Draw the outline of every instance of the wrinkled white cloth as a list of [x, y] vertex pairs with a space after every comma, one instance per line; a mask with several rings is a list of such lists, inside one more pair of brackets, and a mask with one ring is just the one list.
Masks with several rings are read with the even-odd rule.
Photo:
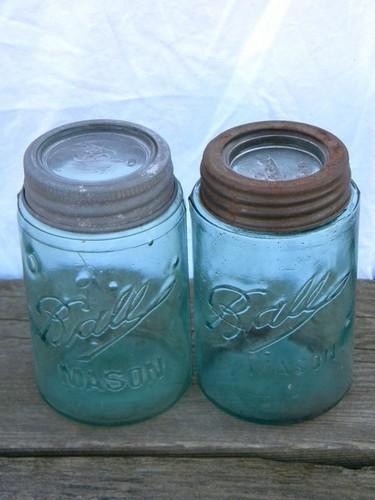
[[0, 7], [0, 153], [0, 278], [21, 276], [21, 268], [16, 217], [16, 194], [21, 187], [23, 178], [22, 161], [23, 151], [32, 139], [48, 129], [70, 121], [94, 118], [117, 118], [141, 123], [160, 133], [170, 143], [176, 172], [187, 196], [199, 175], [199, 165], [203, 149], [209, 140], [223, 130], [241, 123], [269, 119], [287, 119], [307, 122], [330, 130], [342, 139], [349, 148], [353, 175], [362, 192], [359, 263], [359, 277], [372, 278], [375, 273], [375, 99], [375, 2], [371, 0], [139, 0], [78, 0], [2, 0]]

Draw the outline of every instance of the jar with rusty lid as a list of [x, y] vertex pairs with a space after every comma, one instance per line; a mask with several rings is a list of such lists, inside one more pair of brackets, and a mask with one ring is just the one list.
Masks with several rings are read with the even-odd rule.
[[199, 385], [207, 397], [224, 410], [241, 418], [262, 423], [290, 423], [317, 416], [337, 403], [350, 387], [352, 374], [352, 354], [357, 258], [357, 241], [359, 206], [359, 191], [351, 177], [347, 149], [339, 139], [325, 130], [306, 124], [282, 121], [269, 121], [249, 124], [233, 128], [214, 138], [205, 149], [201, 165], [201, 178], [194, 188], [190, 198], [193, 233], [196, 358]]
[[32, 337], [34, 363], [37, 383], [43, 397], [53, 407], [65, 415], [84, 422], [107, 425], [130, 423], [148, 418], [168, 408], [180, 397], [190, 383], [191, 371], [185, 207], [181, 187], [174, 176], [169, 146], [158, 134], [142, 126], [127, 122], [108, 120], [94, 120], [65, 125], [44, 134], [30, 145], [24, 156], [24, 186], [18, 198], [20, 232], [26, 290]]

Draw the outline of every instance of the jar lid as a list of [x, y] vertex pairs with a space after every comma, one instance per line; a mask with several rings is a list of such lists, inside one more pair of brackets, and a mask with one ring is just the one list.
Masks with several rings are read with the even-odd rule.
[[158, 134], [142, 126], [129, 122], [109, 120], [91, 120], [67, 124], [46, 133], [31, 143], [24, 155], [24, 186], [21, 195], [28, 210], [39, 220], [51, 226], [73, 232], [94, 233], [114, 232], [142, 225], [158, 217], [172, 204], [177, 192], [177, 184], [174, 176], [169, 146]]
[[205, 207], [216, 216], [225, 222], [242, 228], [273, 233], [289, 233], [317, 227], [335, 218], [346, 206], [350, 198], [351, 176], [347, 149], [339, 139], [325, 130], [309, 125], [295, 122], [279, 121], [264, 121], [235, 127], [219, 135], [208, 144], [204, 152], [201, 167], [200, 198]]

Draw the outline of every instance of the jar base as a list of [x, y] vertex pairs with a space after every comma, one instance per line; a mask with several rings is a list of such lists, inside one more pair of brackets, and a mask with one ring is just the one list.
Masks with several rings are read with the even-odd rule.
[[48, 400], [48, 399], [41, 391], [39, 387], [38, 388], [39, 393], [42, 399], [56, 412], [66, 418], [73, 421], [78, 422], [82, 424], [98, 426], [103, 427], [115, 427], [120, 426], [131, 425], [145, 421], [157, 416], [167, 411], [177, 403], [183, 396], [191, 385], [191, 376], [185, 384], [174, 400], [170, 403], [161, 409], [142, 417], [129, 420], [112, 420], [101, 421], [89, 419], [82, 418], [72, 415], [61, 410]]
[[225, 407], [209, 396], [200, 383], [198, 382], [200, 389], [205, 397], [219, 409], [225, 413], [240, 420], [255, 424], [266, 425], [284, 426], [296, 424], [311, 420], [316, 418], [331, 410], [347, 395], [350, 390], [352, 383], [350, 382], [348, 386], [344, 392], [330, 405], [325, 408], [321, 409], [316, 412], [301, 416], [297, 418], [283, 419], [262, 419], [254, 417], [241, 415], [234, 412]]

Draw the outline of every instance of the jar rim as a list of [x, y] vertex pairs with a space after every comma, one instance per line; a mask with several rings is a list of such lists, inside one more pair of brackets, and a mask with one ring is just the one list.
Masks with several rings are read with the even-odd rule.
[[73, 232], [51, 226], [41, 221], [32, 214], [25, 205], [21, 192], [18, 196], [18, 219], [20, 228], [33, 238], [45, 244], [53, 247], [82, 252], [107, 252], [129, 248], [134, 248], [145, 244], [151, 241], [155, 241], [162, 237], [174, 228], [179, 223], [185, 212], [184, 200], [181, 186], [177, 181], [177, 194], [172, 204], [159, 216], [143, 225], [110, 233], [83, 233]]
[[208, 210], [202, 201], [200, 194], [201, 184], [201, 180], [196, 183], [189, 197], [189, 202], [192, 213], [198, 216], [219, 229], [228, 231], [237, 235], [250, 236], [254, 238], [263, 238], [278, 239], [298, 237], [306, 233], [313, 233], [323, 231], [329, 228], [333, 224], [345, 222], [353, 213], [358, 211], [360, 200], [360, 191], [356, 183], [352, 179], [351, 184], [351, 196], [348, 203], [336, 217], [335, 219], [331, 220], [324, 224], [313, 228], [306, 229], [299, 231], [282, 232], [278, 233], [274, 231], [260, 231], [249, 228], [239, 227], [224, 221]]

